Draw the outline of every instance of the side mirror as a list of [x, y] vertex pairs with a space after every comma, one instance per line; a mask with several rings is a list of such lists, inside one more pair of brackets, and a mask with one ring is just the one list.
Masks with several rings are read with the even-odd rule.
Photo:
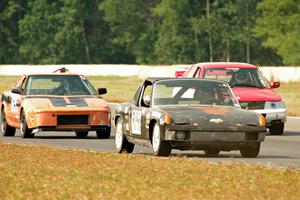
[[98, 88], [98, 93], [99, 95], [106, 94], [107, 93], [107, 89], [105, 88]]
[[143, 100], [144, 104], [148, 107], [150, 106], [150, 100], [151, 102], [150, 95], [145, 95], [147, 96], [144, 96]]
[[280, 82], [271, 82], [270, 87], [272, 88], [276, 88], [280, 87]]
[[18, 94], [22, 94], [22, 92], [23, 92], [21, 88], [17, 87], [13, 87], [15, 88], [12, 88], [11, 92], [14, 93]]

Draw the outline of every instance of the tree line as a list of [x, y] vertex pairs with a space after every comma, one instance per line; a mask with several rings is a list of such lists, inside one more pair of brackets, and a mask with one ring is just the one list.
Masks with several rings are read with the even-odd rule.
[[278, 1], [270, 0], [0, 0], [0, 64], [99, 64], [104, 63], [145, 64], [184, 64], [211, 61], [237, 61], [270, 66], [283, 65], [300, 65], [300, 0], [282, 0]]

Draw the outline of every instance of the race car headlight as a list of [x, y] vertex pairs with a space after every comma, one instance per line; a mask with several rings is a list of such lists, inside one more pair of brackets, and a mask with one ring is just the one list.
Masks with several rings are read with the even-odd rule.
[[284, 101], [280, 101], [276, 102], [267, 101], [265, 104], [265, 109], [278, 109], [285, 108], [285, 104]]
[[264, 127], [266, 126], [266, 121], [264, 116], [262, 115], [260, 115], [259, 120], [260, 125]]

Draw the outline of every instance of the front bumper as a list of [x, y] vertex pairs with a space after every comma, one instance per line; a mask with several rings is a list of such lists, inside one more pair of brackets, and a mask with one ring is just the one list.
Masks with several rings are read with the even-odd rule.
[[[196, 150], [202, 150], [210, 148], [216, 148], [224, 150], [229, 150], [240, 149], [242, 146], [247, 145], [255, 144], [264, 141], [265, 137], [265, 132], [213, 132], [191, 131], [173, 131], [165, 130], [165, 140], [170, 141], [173, 148], [184, 150], [190, 149], [191, 150], [195, 149]], [[178, 136], [179, 132], [181, 135], [180, 139]], [[185, 136], [182, 137], [183, 132]]]
[[[265, 137], [265, 132], [212, 132], [192, 131], [171, 131], [167, 130], [165, 133], [165, 140], [187, 141], [200, 141], [204, 142], [208, 141], [213, 142], [213, 141], [224, 142], [254, 142], [264, 141]], [[184, 134], [184, 137], [181, 139], [179, 139], [178, 134]]]
[[287, 110], [284, 108], [280, 108], [282, 109], [267, 109], [251, 110], [258, 113], [264, 116], [265, 116], [266, 122], [266, 126], [268, 127], [272, 125], [275, 121], [284, 123], [286, 122], [287, 114]]
[[[57, 129], [64, 129], [66, 130], [70, 129], [74, 130], [76, 128], [81, 130], [86, 129], [91, 129], [91, 127], [104, 126], [110, 126], [110, 115], [109, 111], [89, 110], [85, 110], [74, 111], [76, 110], [68, 111], [61, 111], [49, 110], [47, 111], [31, 112], [27, 114], [26, 119], [28, 128], [33, 129], [41, 127], [57, 127]], [[77, 119], [80, 116], [86, 116], [85, 120], [81, 121]], [[58, 120], [63, 119], [64, 120]]]
[[110, 130], [110, 126], [62, 126], [40, 126], [42, 127], [37, 127], [33, 129], [33, 132], [46, 131], [62, 131], [64, 132], [69, 131], [108, 131]]

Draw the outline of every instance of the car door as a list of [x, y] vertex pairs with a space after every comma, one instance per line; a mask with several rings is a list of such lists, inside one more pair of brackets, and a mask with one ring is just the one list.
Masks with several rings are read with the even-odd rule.
[[[10, 93], [9, 93], [6, 110], [6, 116], [9, 123], [11, 125], [15, 127], [19, 127], [20, 125], [20, 112], [22, 100], [22, 94], [21, 90], [18, 89], [20, 89], [24, 90], [26, 79], [26, 77], [24, 76], [20, 78], [13, 87]], [[19, 90], [21, 93], [21, 94], [19, 94], [15, 91]]]
[[135, 137], [136, 138], [144, 140], [148, 139], [148, 134], [146, 126], [146, 121], [147, 113], [151, 112], [148, 110], [150, 110], [149, 106], [145, 104], [143, 100], [145, 96], [150, 95], [151, 95], [152, 88], [152, 84], [144, 84], [142, 90], [141, 89], [141, 94], [139, 97], [139, 99], [136, 105], [132, 105], [130, 116], [130, 129], [131, 135]]

